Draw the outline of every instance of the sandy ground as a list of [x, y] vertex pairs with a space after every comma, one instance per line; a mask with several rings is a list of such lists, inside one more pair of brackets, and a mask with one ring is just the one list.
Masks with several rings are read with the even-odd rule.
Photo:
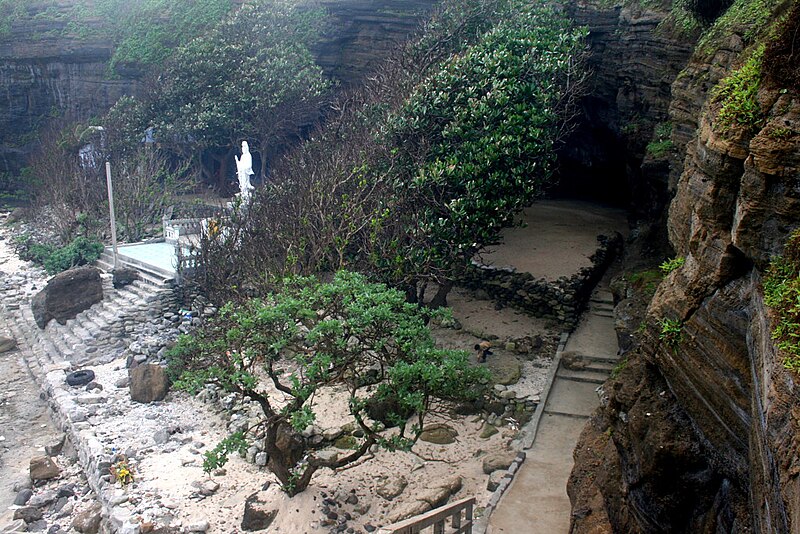
[[[209, 533], [230, 534], [239, 532], [245, 498], [259, 491], [259, 497], [281, 510], [268, 532], [296, 533], [329, 531], [331, 527], [322, 525], [322, 501], [329, 496], [341, 501], [353, 492], [358, 503], [342, 506], [338, 513], [349, 515], [348, 526], [361, 533], [368, 526], [385, 526], [397, 510], [456, 475], [462, 479], [462, 487], [456, 497], [477, 496], [479, 513], [490, 497], [482, 467], [485, 453], [506, 450], [517, 432], [513, 424], [501, 426], [498, 433], [483, 439], [479, 435], [484, 423], [476, 416], [453, 416], [442, 420], [459, 432], [454, 444], [438, 445], [420, 442], [411, 453], [376, 452], [375, 457], [335, 472], [320, 470], [308, 490], [292, 499], [285, 498], [275, 483], [262, 491], [265, 481], [275, 481], [270, 472], [234, 456], [226, 467], [226, 475], [212, 478], [220, 486], [209, 495], [200, 495], [197, 487], [210, 479], [202, 471], [202, 453], [213, 447], [225, 434], [225, 423], [216, 411], [180, 393], [171, 393], [166, 402], [143, 406], [130, 401], [127, 389], [114, 386], [127, 372], [122, 359], [94, 369], [104, 389], [89, 420], [90, 432], [108, 448], [129, 452], [136, 469], [137, 481], [132, 487], [118, 489], [120, 505], [139, 521], [160, 520], [190, 532], [192, 524], [207, 522]], [[539, 395], [560, 331], [559, 325], [532, 318], [508, 308], [496, 309], [494, 303], [456, 288], [447, 299], [461, 328], [434, 327], [434, 335], [441, 345], [468, 350], [481, 339], [493, 340], [495, 353], [486, 364], [500, 374], [519, 369], [520, 380], [511, 386], [521, 398]], [[494, 263], [513, 266], [550, 279], [568, 276], [585, 264], [596, 247], [596, 236], [611, 229], [625, 229], [622, 213], [578, 202], [545, 202], [528, 211], [528, 227], [507, 231], [504, 244], [487, 257]], [[505, 344], [521, 338], [540, 338], [540, 348], [526, 355], [508, 351]], [[377, 495], [378, 486], [402, 478], [408, 485], [398, 498], [386, 499]], [[8, 434], [20, 416], [31, 420], [34, 428], [36, 417], [9, 412], [9, 417], [0, 419], [0, 435]], [[322, 414], [317, 424], [323, 429], [342, 424], [339, 416], [333, 408]], [[165, 428], [180, 429], [165, 443], [155, 443], [154, 434]], [[23, 268], [0, 249], [0, 267]], [[0, 385], [0, 399], [10, 391], [7, 385]], [[0, 480], [5, 480], [7, 471], [0, 471]]]
[[503, 234], [503, 244], [491, 248], [481, 256], [481, 262], [501, 267], [514, 266], [518, 271], [531, 273], [536, 277], [554, 281], [563, 276], [569, 277], [583, 267], [590, 265], [589, 256], [596, 250], [597, 236], [616, 231], [627, 235], [627, 218], [624, 210], [610, 208], [582, 201], [551, 200], [538, 202], [525, 210], [522, 219], [525, 225], [519, 228], [508, 229]]
[[[0, 354], [0, 412], [0, 512], [13, 503], [15, 496], [14, 485], [27, 479], [30, 458], [43, 454], [45, 445], [58, 441], [58, 433], [48, 415], [46, 403], [39, 398], [40, 389], [28, 373], [17, 350], [14, 350]], [[17, 272], [29, 265], [14, 254], [9, 235], [0, 232], [0, 277]], [[0, 317], [0, 336], [11, 337], [4, 318]], [[5, 223], [8, 214], [0, 214], [0, 226]]]

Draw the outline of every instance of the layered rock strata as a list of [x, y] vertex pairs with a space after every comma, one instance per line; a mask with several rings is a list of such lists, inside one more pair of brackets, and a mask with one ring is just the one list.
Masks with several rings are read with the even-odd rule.
[[761, 119], [755, 124], [723, 128], [718, 117], [721, 104], [711, 88], [743, 64], [758, 44], [732, 29], [729, 36], [697, 52], [674, 84], [670, 115], [674, 125], [672, 140], [678, 148], [686, 143], [685, 159], [672, 161], [675, 194], [669, 210], [668, 233], [676, 254], [685, 258], [685, 264], [661, 282], [647, 310], [647, 328], [638, 351], [630, 356], [628, 367], [605, 386], [606, 401], [584, 432], [576, 452], [576, 466], [569, 490], [574, 506], [572, 532], [796, 532], [800, 524], [798, 436], [800, 416], [797, 376], [784, 368], [771, 340], [770, 314], [763, 302], [762, 273], [771, 256], [779, 253], [790, 231], [800, 225], [800, 96], [796, 89], [764, 76], [757, 95]]

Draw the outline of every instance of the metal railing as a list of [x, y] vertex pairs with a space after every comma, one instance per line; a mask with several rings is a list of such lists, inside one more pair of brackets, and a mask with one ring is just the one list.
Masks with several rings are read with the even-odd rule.
[[[377, 534], [416, 534], [429, 527], [433, 527], [433, 534], [471, 534], [473, 523], [473, 510], [475, 503], [475, 498], [471, 497], [434, 509], [429, 512], [383, 528], [379, 529]], [[445, 524], [450, 520], [450, 525]]]

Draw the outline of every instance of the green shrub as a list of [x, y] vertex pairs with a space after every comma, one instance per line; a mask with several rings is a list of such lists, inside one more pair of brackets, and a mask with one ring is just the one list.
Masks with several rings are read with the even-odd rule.
[[90, 264], [97, 260], [105, 249], [102, 244], [96, 241], [80, 236], [64, 247], [58, 247], [50, 244], [36, 242], [31, 235], [23, 235], [14, 239], [15, 250], [21, 259], [43, 266], [48, 273], [52, 275], [76, 266]]
[[772, 332], [772, 336], [783, 356], [783, 364], [786, 368], [800, 373], [800, 230], [795, 230], [787, 242], [783, 255], [775, 258], [771, 262], [766, 272], [763, 284], [765, 304], [775, 312], [775, 321]]
[[55, 249], [50, 256], [44, 260], [43, 265], [48, 274], [56, 274], [76, 266], [84, 265], [92, 263], [98, 259], [102, 253], [104, 248], [102, 244], [82, 236], [80, 236], [68, 245], [62, 248]]
[[665, 275], [666, 275], [681, 267], [685, 264], [685, 257], [677, 257], [665, 261], [659, 265], [659, 270]]
[[655, 128], [652, 140], [646, 147], [647, 153], [656, 159], [661, 159], [666, 157], [674, 146], [671, 140], [672, 124], [671, 122], [664, 122], [657, 125]]
[[681, 320], [677, 319], [662, 318], [659, 322], [660, 329], [659, 339], [667, 345], [671, 349], [676, 352], [678, 347], [684, 340], [682, 329], [683, 325]]
[[760, 86], [762, 62], [765, 49], [763, 45], [756, 49], [744, 65], [722, 80], [713, 91], [713, 101], [721, 104], [717, 117], [716, 128], [719, 132], [725, 134], [735, 127], [742, 127], [750, 131], [756, 130], [761, 124], [763, 120], [763, 113], [757, 99], [757, 94]]

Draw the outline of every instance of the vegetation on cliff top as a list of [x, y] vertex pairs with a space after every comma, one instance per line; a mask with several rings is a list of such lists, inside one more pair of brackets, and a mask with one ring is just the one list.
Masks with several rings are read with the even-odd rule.
[[186, 1], [164, 0], [95, 0], [91, 2], [79, 1], [67, 4], [53, 0], [0, 0], [0, 37], [8, 35], [13, 25], [43, 21], [52, 23], [53, 31], [69, 37], [85, 39], [105, 39], [116, 45], [110, 67], [125, 63], [133, 63], [150, 66], [160, 64], [170, 55], [171, 51], [203, 33], [218, 23], [235, 6], [231, 0], [200, 0]]
[[765, 274], [763, 283], [765, 303], [775, 312], [772, 335], [777, 342], [783, 357], [783, 363], [786, 368], [800, 373], [800, 228], [791, 234], [785, 246], [783, 255], [773, 258]]

